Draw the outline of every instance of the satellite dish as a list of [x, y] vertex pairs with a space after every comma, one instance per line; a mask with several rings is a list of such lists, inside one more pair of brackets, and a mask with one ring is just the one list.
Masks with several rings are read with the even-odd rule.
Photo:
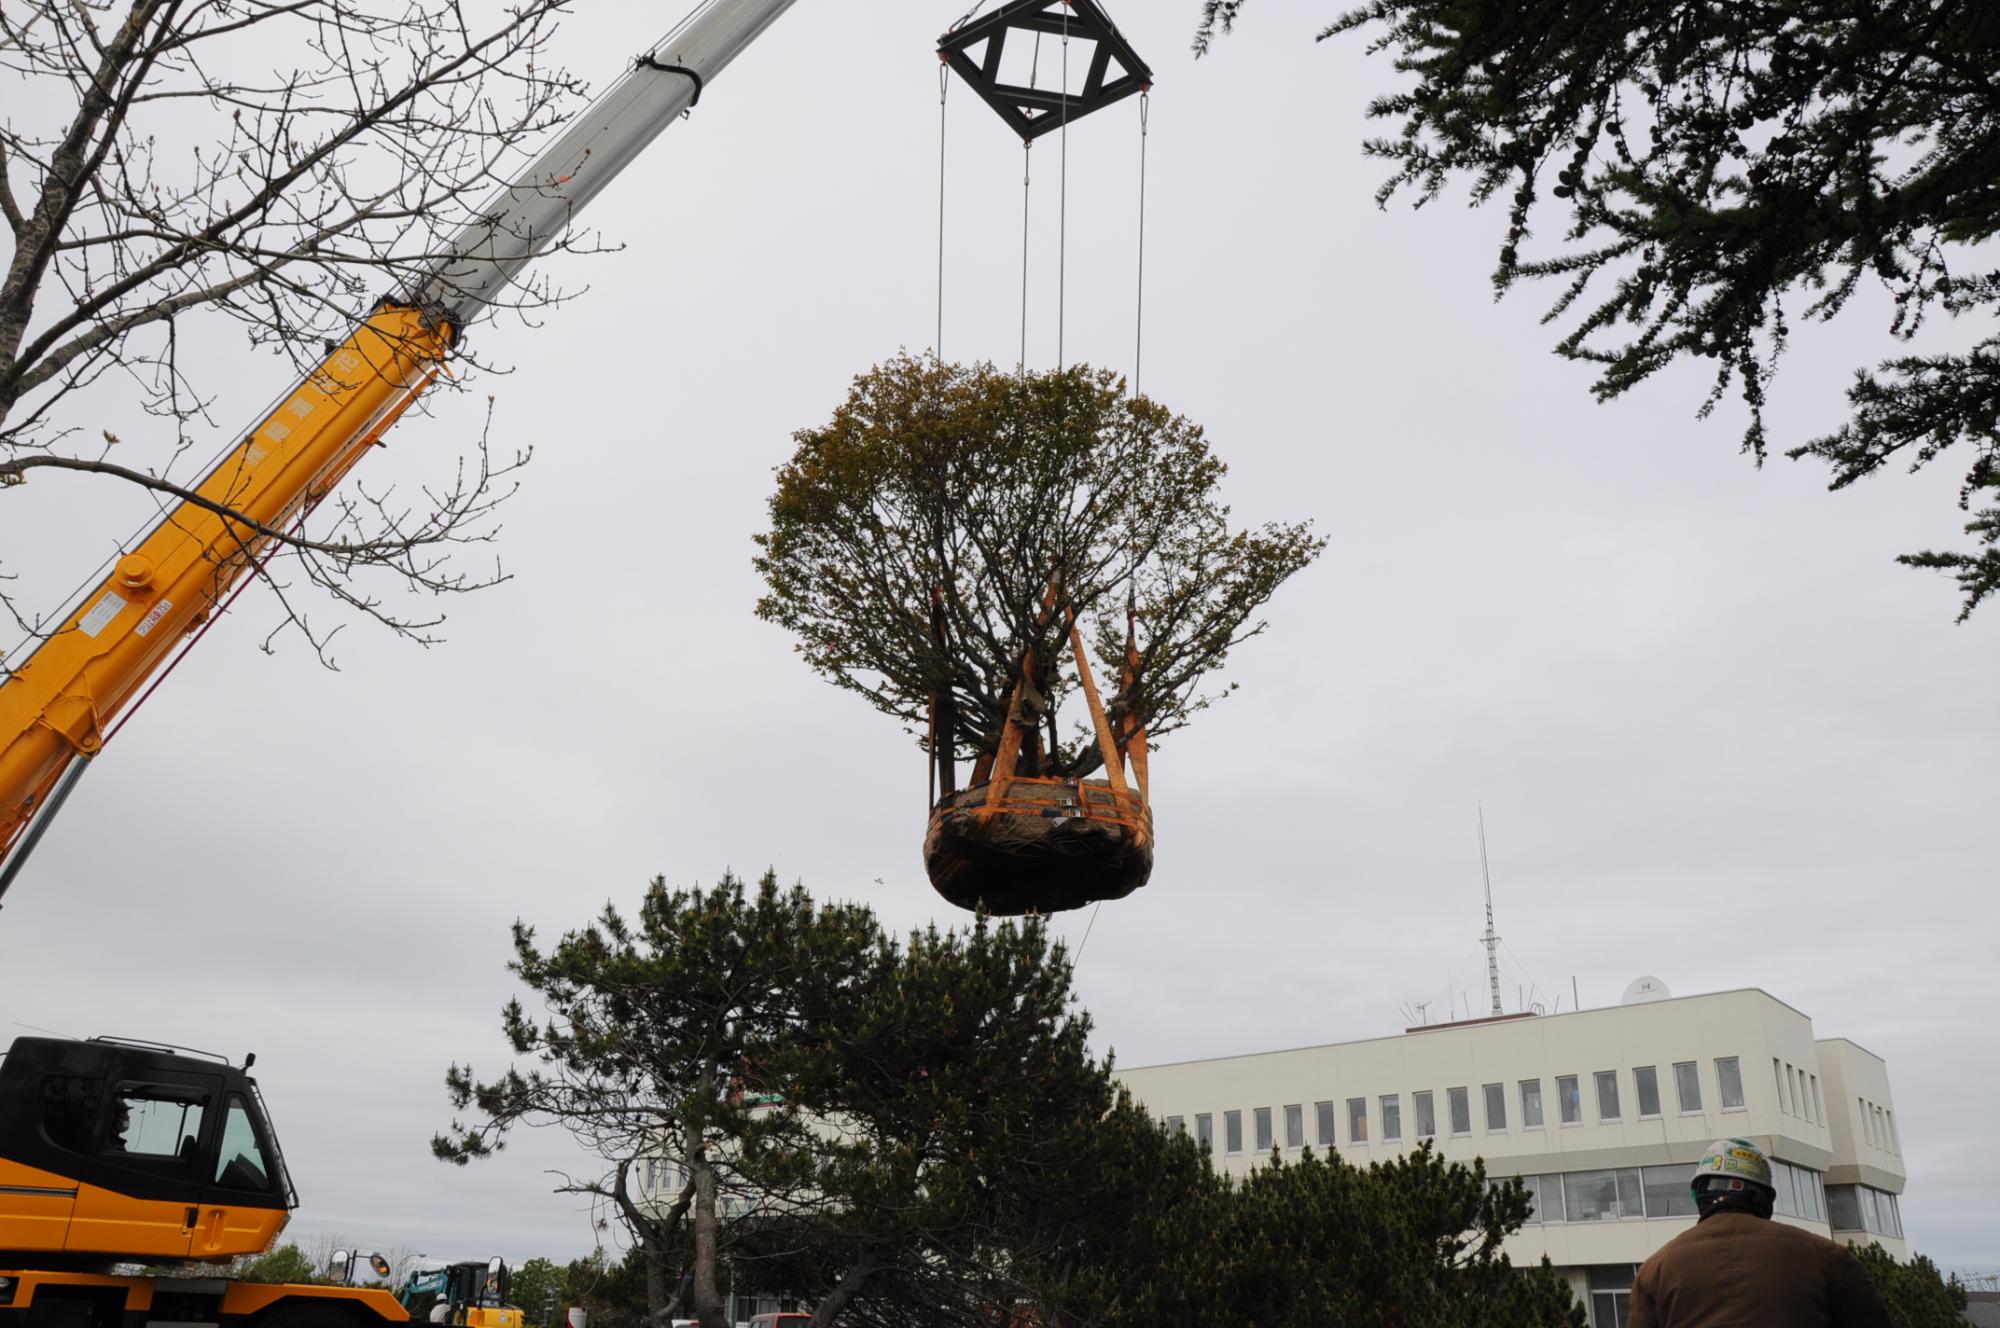
[[1664, 982], [1657, 977], [1646, 975], [1634, 979], [1624, 990], [1620, 1003], [1624, 1005], [1646, 1003], [1670, 998], [1671, 993]]

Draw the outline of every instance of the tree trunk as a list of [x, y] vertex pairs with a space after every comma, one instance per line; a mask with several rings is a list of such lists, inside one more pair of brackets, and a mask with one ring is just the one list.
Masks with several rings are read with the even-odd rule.
[[649, 1324], [656, 1328], [663, 1328], [670, 1322], [675, 1306], [668, 1283], [666, 1264], [667, 1252], [650, 1224], [641, 1233], [640, 1245], [645, 1272]]
[[690, 1150], [696, 1187], [693, 1232], [694, 1256], [693, 1279], [693, 1309], [703, 1328], [728, 1328], [717, 1284], [717, 1189], [714, 1173], [702, 1145]]
[[877, 1265], [872, 1255], [865, 1249], [858, 1254], [837, 1285], [819, 1300], [814, 1312], [810, 1328], [828, 1328], [837, 1323], [856, 1297], [870, 1274], [876, 1270]]

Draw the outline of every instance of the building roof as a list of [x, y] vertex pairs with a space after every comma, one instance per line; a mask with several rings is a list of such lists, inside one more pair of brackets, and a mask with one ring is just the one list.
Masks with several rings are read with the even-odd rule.
[[1810, 1016], [1757, 986], [1658, 999], [1634, 1005], [1614, 1005], [1543, 1015], [1521, 1014], [1479, 1018], [1404, 1030], [1400, 1033], [1306, 1045], [1121, 1067], [1119, 1073], [1124, 1073], [1224, 1061], [1233, 1061], [1389, 1041], [1417, 1034], [1517, 1022], [1526, 1019], [1561, 1020], [1610, 1014], [1623, 1010], [1656, 1008], [1683, 1002], [1701, 1001], [1748, 993], [1759, 995], [1810, 1022]]

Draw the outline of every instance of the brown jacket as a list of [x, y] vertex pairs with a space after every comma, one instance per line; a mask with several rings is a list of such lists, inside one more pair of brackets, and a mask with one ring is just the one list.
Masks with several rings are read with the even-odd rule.
[[1727, 1210], [1708, 1217], [1661, 1248], [1641, 1268], [1634, 1283], [1627, 1328], [1889, 1328], [1890, 1319], [1858, 1259], [1842, 1245], [1784, 1223]]

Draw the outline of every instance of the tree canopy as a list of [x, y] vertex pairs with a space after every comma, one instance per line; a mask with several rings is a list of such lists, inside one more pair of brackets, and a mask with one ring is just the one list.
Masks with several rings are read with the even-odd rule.
[[1500, 1246], [1528, 1217], [1531, 1205], [1520, 1182], [1491, 1183], [1480, 1164], [1446, 1163], [1425, 1143], [1401, 1157], [1360, 1168], [1309, 1148], [1290, 1162], [1277, 1153], [1241, 1180], [1216, 1174], [1190, 1137], [1166, 1132], [1149, 1120], [1121, 1122], [1115, 1113], [1098, 1133], [1097, 1168], [1083, 1172], [1083, 1183], [1118, 1196], [1066, 1266], [1049, 1268], [1039, 1291], [1065, 1322], [1120, 1328], [1173, 1323], [1338, 1323], [1347, 1328], [1461, 1328], [1502, 1323], [1517, 1328], [1585, 1328], [1585, 1312], [1547, 1260], [1532, 1268], [1515, 1268]]
[[1962, 1317], [1967, 1304], [1966, 1291], [1956, 1275], [1945, 1276], [1928, 1257], [1918, 1254], [1906, 1263], [1899, 1262], [1877, 1242], [1872, 1242], [1854, 1250], [1888, 1312], [1894, 1328], [1955, 1328], [1967, 1321]]
[[[656, 880], [632, 922], [608, 903], [595, 921], [542, 950], [531, 928], [516, 922], [512, 970], [549, 1010], [538, 1022], [514, 999], [502, 1013], [511, 1051], [536, 1063], [482, 1083], [468, 1066], [452, 1065], [446, 1084], [458, 1119], [432, 1142], [436, 1156], [461, 1165], [504, 1148], [506, 1134], [520, 1124], [559, 1124], [606, 1166], [600, 1175], [571, 1178], [563, 1188], [604, 1202], [643, 1251], [650, 1309], [661, 1320], [682, 1302], [684, 1268], [693, 1275], [686, 1292], [707, 1328], [721, 1325], [718, 1271], [725, 1191], [740, 1191], [735, 1155], [765, 1131], [793, 1132], [789, 1107], [767, 1112], [743, 1090], [748, 1066], [789, 1067], [813, 1055], [847, 1006], [845, 992], [865, 976], [880, 934], [871, 912], [858, 905], [815, 903], [801, 888], [783, 890], [768, 872], [752, 893], [727, 872], [714, 888], [669, 890]], [[640, 1183], [642, 1163], [675, 1162], [677, 1193], [648, 1192]]]
[[724, 1285], [781, 1295], [812, 1307], [819, 1325], [862, 1322], [878, 1328], [990, 1328], [1028, 1310], [1034, 1322], [1141, 1328], [1216, 1320], [1459, 1328], [1492, 1323], [1577, 1328], [1582, 1314], [1552, 1270], [1512, 1268], [1499, 1246], [1529, 1213], [1520, 1185], [1489, 1185], [1481, 1167], [1445, 1163], [1427, 1149], [1363, 1170], [1309, 1153], [1232, 1181], [1184, 1133], [1167, 1131], [1114, 1082], [1109, 1061], [1090, 1052], [1090, 1017], [1075, 1003], [1069, 957], [1036, 919], [888, 937], [859, 905], [823, 904], [766, 876], [753, 891], [729, 875], [709, 890], [650, 889], [633, 922], [612, 908], [545, 951], [518, 926], [512, 968], [549, 1011], [535, 1021], [514, 1001], [503, 1015], [510, 1046], [535, 1064], [483, 1082], [456, 1064], [447, 1077], [459, 1119], [433, 1146], [457, 1163], [493, 1154], [513, 1127], [554, 1123], [570, 1130], [605, 1167], [564, 1187], [603, 1198], [633, 1237], [633, 1256], [621, 1263], [525, 1268], [516, 1288], [556, 1287], [565, 1300], [585, 1299], [587, 1282], [613, 1322], [659, 1326], [675, 1315], [720, 1325]]
[[[1734, 388], [1749, 408], [1744, 448], [1763, 461], [1767, 386], [1799, 320], [1833, 320], [1867, 287], [1890, 298], [1889, 335], [1908, 341], [1936, 314], [1990, 318], [2000, 310], [2000, 275], [1983, 245], [2000, 232], [2000, 104], [1992, 90], [2000, 58], [2000, 11], [1988, 0], [1779, 0], [1759, 4], [1646, 0], [1615, 6], [1469, 0], [1375, 0], [1334, 18], [1321, 37], [1366, 32], [1372, 51], [1388, 51], [1411, 85], [1371, 102], [1369, 116], [1395, 124], [1395, 135], [1368, 141], [1367, 151], [1394, 164], [1377, 201], [1407, 192], [1421, 206], [1460, 180], [1477, 205], [1499, 200], [1508, 214], [1493, 281], [1501, 293], [1524, 281], [1555, 280], [1561, 289], [1545, 321], [1565, 325], [1556, 350], [1601, 368], [1593, 389], [1600, 400], [1618, 396], [1679, 360], [1707, 361], [1714, 375], [1703, 413]], [[1917, 470], [1955, 447], [1971, 452], [1960, 495], [1974, 549], [1903, 554], [1901, 562], [1954, 573], [1965, 596], [1960, 621], [2000, 588], [2000, 337], [1987, 332], [1968, 348], [1897, 355], [1854, 376], [1847, 424], [1786, 451], [1825, 462], [1836, 490], [1893, 465]], [[1197, 51], [1237, 18], [1247, 0], [1206, 0]]]
[[[1068, 611], [1074, 609], [1101, 676], [1115, 681], [1126, 658], [1127, 609], [1136, 617], [1142, 663], [1132, 684], [1110, 698], [1113, 714], [1133, 713], [1155, 738], [1179, 728], [1220, 694], [1204, 685], [1234, 647], [1266, 628], [1259, 612], [1281, 583], [1312, 561], [1324, 545], [1305, 522], [1233, 529], [1218, 489], [1226, 470], [1197, 425], [1146, 397], [1129, 395], [1117, 374], [1084, 366], [1022, 374], [901, 355], [860, 376], [828, 424], [796, 433], [797, 452], [780, 470], [755, 564], [769, 587], [756, 612], [794, 633], [801, 656], [820, 675], [913, 726], [925, 724], [932, 693], [948, 694], [956, 711], [953, 754], [971, 758], [995, 752], [1024, 652], [1034, 648], [1038, 688], [1053, 713], [1076, 682], [1064, 669]], [[1080, 721], [1068, 742], [1052, 734], [1046, 763], [1052, 773], [1083, 774], [1099, 762], [1094, 734]], [[949, 648], [938, 649], [928, 614], [934, 590], [940, 590]], [[1043, 611], [1053, 581], [1058, 603]]]

